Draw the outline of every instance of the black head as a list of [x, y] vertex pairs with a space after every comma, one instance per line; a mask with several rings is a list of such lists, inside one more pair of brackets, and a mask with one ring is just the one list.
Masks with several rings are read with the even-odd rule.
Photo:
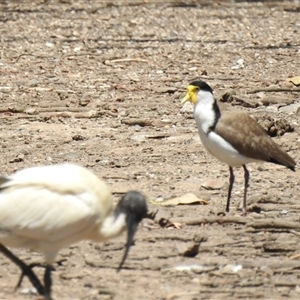
[[199, 89], [204, 91], [208, 91], [212, 93], [213, 93], [213, 91], [211, 87], [205, 82], [201, 80], [196, 80], [192, 82], [188, 85], [192, 86], [196, 86], [200, 88]]
[[130, 191], [123, 196], [118, 204], [115, 213], [118, 214], [122, 213], [126, 215], [127, 233], [127, 239], [125, 252], [122, 260], [118, 268], [118, 272], [120, 270], [127, 257], [130, 247], [132, 243], [135, 232], [140, 221], [146, 216], [147, 212], [147, 208], [146, 199], [144, 195], [139, 192], [135, 191]]

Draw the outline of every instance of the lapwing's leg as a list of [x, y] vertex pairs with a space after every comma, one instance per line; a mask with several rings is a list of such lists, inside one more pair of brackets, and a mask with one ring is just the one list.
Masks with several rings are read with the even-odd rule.
[[[0, 244], [0, 251], [7, 257], [17, 265], [22, 271], [21, 278], [25, 275], [26, 275], [32, 284], [40, 295], [44, 295], [45, 294], [45, 290], [43, 286], [38, 278], [29, 266], [27, 265], [16, 256], [4, 246], [5, 245]], [[21, 283], [21, 279], [18, 281]], [[18, 286], [17, 284], [17, 286], [16, 289]]]
[[232, 189], [235, 177], [234, 178], [233, 168], [231, 167], [229, 167], [230, 174], [229, 185], [227, 200], [226, 208], [226, 212], [229, 212], [230, 208], [230, 201]]
[[46, 268], [44, 276], [45, 296], [44, 294], [45, 300], [51, 300], [51, 284], [52, 286], [51, 272], [53, 269], [54, 268], [50, 265], [47, 265]]
[[247, 191], [249, 184], [249, 172], [246, 167], [246, 165], [243, 165], [244, 173], [244, 178], [245, 182], [244, 189], [244, 195], [243, 204], [242, 213], [246, 213], [247, 211], [247, 205], [246, 201], [247, 195]]

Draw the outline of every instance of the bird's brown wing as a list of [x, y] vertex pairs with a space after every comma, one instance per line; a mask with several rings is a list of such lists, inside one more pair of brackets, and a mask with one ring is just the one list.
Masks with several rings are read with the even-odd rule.
[[215, 128], [215, 132], [221, 136], [235, 148], [241, 154], [254, 159], [270, 162], [283, 165], [293, 170], [294, 170], [296, 164], [294, 160], [285, 152], [270, 138], [266, 132], [254, 119], [244, 112], [224, 111]]

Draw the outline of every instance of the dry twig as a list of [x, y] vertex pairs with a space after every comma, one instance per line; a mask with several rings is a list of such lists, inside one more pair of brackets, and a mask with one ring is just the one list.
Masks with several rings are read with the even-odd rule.
[[246, 224], [249, 222], [246, 218], [237, 216], [231, 216], [233, 217], [227, 216], [229, 217], [201, 217], [190, 219], [192, 218], [171, 218], [170, 221], [173, 222], [178, 222], [183, 223], [187, 225], [193, 225], [210, 224], [214, 223], [223, 224], [229, 223]]
[[248, 91], [248, 93], [253, 94], [253, 93], [266, 92], [300, 92], [300, 89], [290, 88], [260, 88], [256, 89]]

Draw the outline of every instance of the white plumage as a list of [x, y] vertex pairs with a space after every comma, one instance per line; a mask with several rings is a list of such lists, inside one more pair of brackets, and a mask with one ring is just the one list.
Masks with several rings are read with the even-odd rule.
[[[90, 171], [82, 167], [70, 164], [57, 165], [29, 168], [19, 171], [7, 178], [2, 177], [0, 187], [0, 244], [10, 247], [25, 247], [41, 251], [45, 256], [47, 266], [51, 266], [54, 261], [58, 251], [63, 247], [81, 240], [87, 239], [99, 242], [115, 237], [128, 228], [128, 238], [126, 251], [120, 267], [125, 260], [135, 231], [139, 222], [145, 215], [147, 210], [145, 198], [138, 192], [128, 192], [121, 200], [115, 212], [113, 212], [112, 197], [107, 185]], [[35, 285], [35, 279], [30, 278], [30, 271], [22, 269], [23, 273], [28, 276], [37, 289], [39, 293], [44, 295], [46, 299], [50, 299], [51, 287], [50, 270], [48, 268], [50, 287], [45, 278], [45, 288], [39, 283]]]
[[243, 155], [242, 155], [238, 152], [227, 142], [221, 137], [215, 133], [211, 133], [209, 137], [206, 135], [201, 131], [199, 131], [199, 135], [202, 143], [211, 154], [219, 160], [226, 163], [232, 167], [236, 167], [247, 164], [248, 163], [257, 161], [257, 160], [249, 158]]

